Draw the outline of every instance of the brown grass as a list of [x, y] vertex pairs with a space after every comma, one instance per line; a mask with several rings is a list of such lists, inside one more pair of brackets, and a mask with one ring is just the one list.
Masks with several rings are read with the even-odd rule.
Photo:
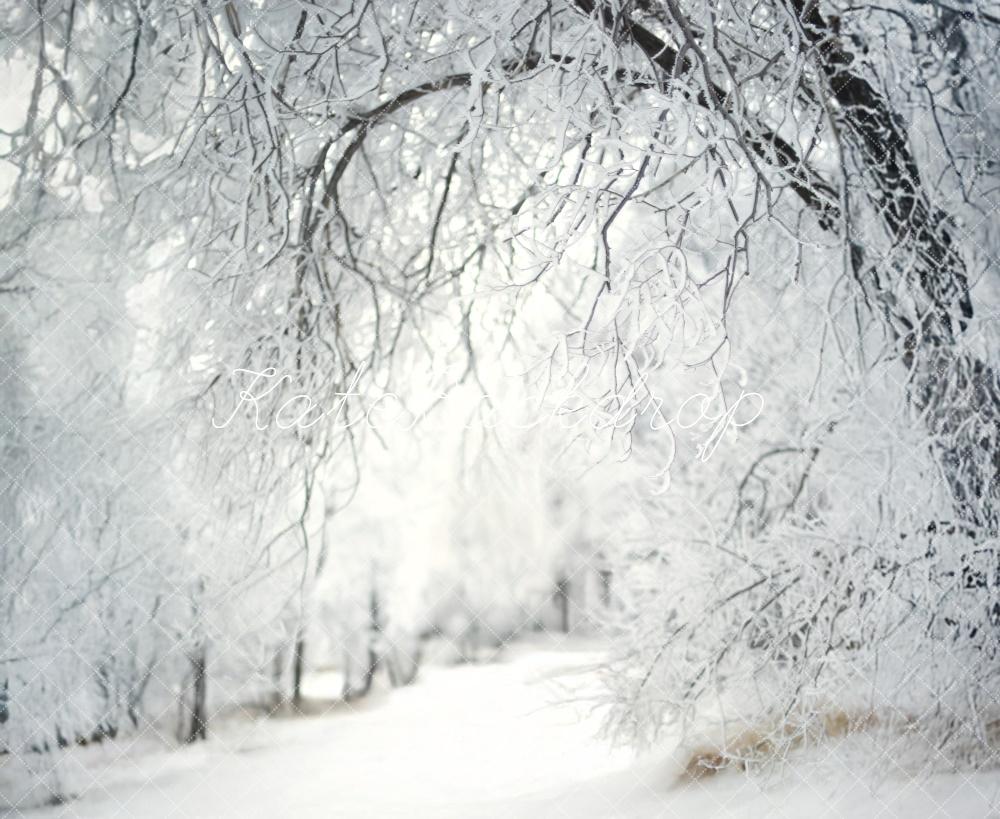
[[850, 712], [838, 709], [829, 711], [821, 715], [819, 720], [805, 728], [791, 724], [776, 727], [771, 730], [762, 728], [745, 730], [717, 746], [699, 746], [689, 753], [681, 778], [682, 782], [700, 780], [727, 769], [746, 770], [751, 763], [773, 760], [779, 752], [784, 753], [800, 747], [808, 741], [820, 741], [843, 737], [872, 729], [880, 723], [874, 712]]

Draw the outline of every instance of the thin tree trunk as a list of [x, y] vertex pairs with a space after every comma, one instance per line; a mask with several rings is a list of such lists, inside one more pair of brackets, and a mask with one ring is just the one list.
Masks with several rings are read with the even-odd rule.
[[303, 699], [302, 688], [302, 684], [305, 668], [305, 656], [306, 646], [304, 630], [300, 629], [297, 634], [297, 638], [294, 647], [292, 670], [292, 703], [297, 708], [301, 706]]
[[185, 740], [188, 744], [207, 739], [207, 650], [202, 644], [190, 658], [192, 676], [191, 697], [189, 712], [190, 719]]
[[612, 572], [610, 569], [603, 568], [599, 570], [600, 586], [600, 600], [603, 607], [607, 608], [611, 606]]
[[380, 660], [379, 646], [382, 631], [380, 602], [377, 590], [373, 582], [369, 602], [370, 630], [368, 648], [368, 666], [365, 674], [364, 687], [366, 692], [371, 688]]
[[273, 709], [279, 709], [285, 703], [284, 678], [284, 670], [285, 666], [284, 651], [283, 645], [276, 650], [272, 663], [272, 684], [273, 688], [272, 701], [272, 705]]
[[344, 699], [349, 701], [367, 695], [371, 688], [381, 660], [378, 648], [382, 633], [380, 606], [377, 590], [373, 584], [371, 591], [369, 603], [369, 622], [367, 652], [368, 661], [359, 687], [352, 687], [350, 683], [350, 670], [348, 666], [345, 680]]
[[568, 577], [561, 576], [557, 579], [555, 596], [560, 618], [560, 629], [562, 633], [568, 634], [570, 630], [570, 582]]

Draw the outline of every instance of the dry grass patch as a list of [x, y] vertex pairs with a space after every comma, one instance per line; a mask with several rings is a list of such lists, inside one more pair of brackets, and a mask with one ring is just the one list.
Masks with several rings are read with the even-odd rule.
[[881, 723], [873, 711], [852, 712], [838, 709], [822, 713], [810, 720], [806, 725], [787, 723], [769, 729], [762, 727], [745, 729], [723, 742], [713, 745], [702, 745], [695, 748], [687, 755], [681, 776], [682, 781], [700, 780], [727, 769], [747, 770], [749, 766], [773, 761], [802, 746], [871, 730]]

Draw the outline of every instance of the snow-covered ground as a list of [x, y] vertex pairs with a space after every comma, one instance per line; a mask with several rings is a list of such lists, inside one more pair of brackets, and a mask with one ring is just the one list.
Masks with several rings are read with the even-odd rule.
[[[954, 817], [964, 819], [999, 817], [1000, 774], [940, 775], [924, 782], [892, 778], [875, 785], [870, 775], [844, 768], [845, 759], [817, 750], [768, 782], [728, 772], [695, 783], [680, 781], [670, 754], [638, 760], [626, 751], [612, 751], [595, 734], [601, 717], [579, 698], [594, 690], [595, 677], [588, 667], [601, 657], [593, 647], [546, 645], [512, 647], [494, 664], [425, 668], [415, 686], [388, 694], [377, 693], [354, 707], [336, 706], [321, 715], [252, 720], [230, 718], [216, 725], [210, 742], [186, 748], [151, 747], [150, 741], [121, 741], [74, 751], [59, 775], [80, 796], [61, 806], [20, 812], [35, 819], [135, 817], [158, 819], [169, 817], [290, 817], [409, 818], [594, 819], [601, 817], [711, 819], [726, 817]], [[0, 781], [13, 772], [0, 764]], [[316, 678], [312, 691], [322, 688], [322, 678]]]

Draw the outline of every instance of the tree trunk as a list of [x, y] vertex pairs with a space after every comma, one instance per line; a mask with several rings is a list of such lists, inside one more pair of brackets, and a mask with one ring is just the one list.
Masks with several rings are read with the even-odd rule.
[[570, 630], [570, 581], [568, 577], [564, 576], [560, 576], [557, 580], [556, 585], [555, 598], [560, 620], [560, 631], [565, 634], [568, 634]]
[[[997, 480], [1000, 469], [1000, 383], [994, 369], [960, 346], [960, 338], [973, 314], [965, 262], [954, 244], [952, 219], [931, 202], [908, 141], [905, 123], [871, 83], [851, 70], [855, 58], [840, 47], [837, 26], [822, 17], [816, 2], [799, 3], [799, 11], [804, 28], [822, 58], [829, 94], [835, 99], [842, 139], [861, 160], [867, 179], [862, 180], [864, 195], [875, 210], [890, 241], [889, 250], [869, 261], [864, 258], [874, 243], [866, 241], [866, 251], [853, 239], [851, 255], [855, 277], [869, 302], [878, 307], [900, 348], [902, 362], [911, 373], [907, 386], [909, 401], [921, 414], [949, 486], [958, 518], [967, 526], [994, 535], [997, 530]], [[915, 296], [916, 306], [908, 308], [897, 292]]]
[[8, 706], [9, 698], [9, 680], [5, 679], [2, 686], [0, 689], [0, 725], [6, 723], [9, 718], [9, 710]]
[[292, 704], [297, 708], [301, 706], [303, 699], [302, 688], [302, 684], [305, 668], [305, 655], [306, 647], [304, 630], [300, 628], [298, 632], [294, 647], [292, 670]]
[[354, 688], [350, 682], [350, 671], [348, 667], [345, 678], [344, 699], [349, 701], [366, 695], [372, 687], [380, 662], [379, 644], [381, 640], [382, 628], [379, 595], [373, 583], [370, 595], [369, 606], [369, 623], [367, 649], [367, 663], [360, 686]]
[[[843, 48], [836, 18], [824, 18], [816, 0], [789, 0], [822, 74], [846, 155], [861, 161], [863, 197], [869, 201], [888, 238], [889, 250], [867, 264], [859, 242], [850, 237], [855, 280], [871, 308], [881, 316], [900, 349], [900, 359], [910, 372], [906, 392], [934, 441], [932, 449], [947, 479], [957, 519], [966, 527], [990, 535], [997, 534], [1000, 493], [1000, 379], [992, 367], [958, 344], [973, 314], [965, 262], [954, 245], [952, 220], [931, 202], [908, 141], [905, 123], [885, 97], [854, 66], [854, 56]], [[791, 189], [828, 229], [841, 217], [849, 223], [853, 213], [839, 214], [835, 190], [801, 159], [796, 148], [758, 122], [739, 135], [748, 154], [780, 168], [789, 176]], [[682, 53], [608, 3], [576, 0], [577, 7], [591, 15], [618, 38], [626, 37], [657, 66], [668, 84], [676, 74], [696, 71], [690, 51]], [[732, 95], [709, 81], [693, 101], [712, 110], [732, 110]], [[805, 88], [801, 94], [809, 104], [818, 103]], [[663, 25], [671, 29], [677, 22], [664, 17]], [[696, 69], [708, 77], [709, 65]], [[867, 253], [876, 242], [865, 241]]]
[[612, 577], [612, 570], [605, 568], [599, 569], [600, 587], [600, 600], [603, 607], [608, 609], [611, 605]]
[[415, 680], [419, 669], [422, 657], [422, 648], [419, 639], [414, 646], [412, 655], [397, 649], [387, 657], [386, 665], [391, 686], [395, 688], [408, 686]]
[[284, 679], [284, 670], [285, 666], [284, 651], [284, 647], [282, 644], [275, 652], [272, 664], [272, 682], [273, 692], [271, 696], [272, 702], [272, 708], [276, 710], [280, 708], [285, 702]]
[[188, 744], [207, 739], [207, 655], [206, 648], [202, 644], [190, 657], [192, 678], [190, 706], [188, 710], [189, 722], [184, 740]]
[[370, 596], [369, 614], [370, 618], [370, 629], [368, 647], [368, 665], [365, 673], [364, 688], [366, 692], [371, 688], [380, 660], [379, 644], [381, 640], [382, 631], [380, 602], [377, 590], [373, 583]]

